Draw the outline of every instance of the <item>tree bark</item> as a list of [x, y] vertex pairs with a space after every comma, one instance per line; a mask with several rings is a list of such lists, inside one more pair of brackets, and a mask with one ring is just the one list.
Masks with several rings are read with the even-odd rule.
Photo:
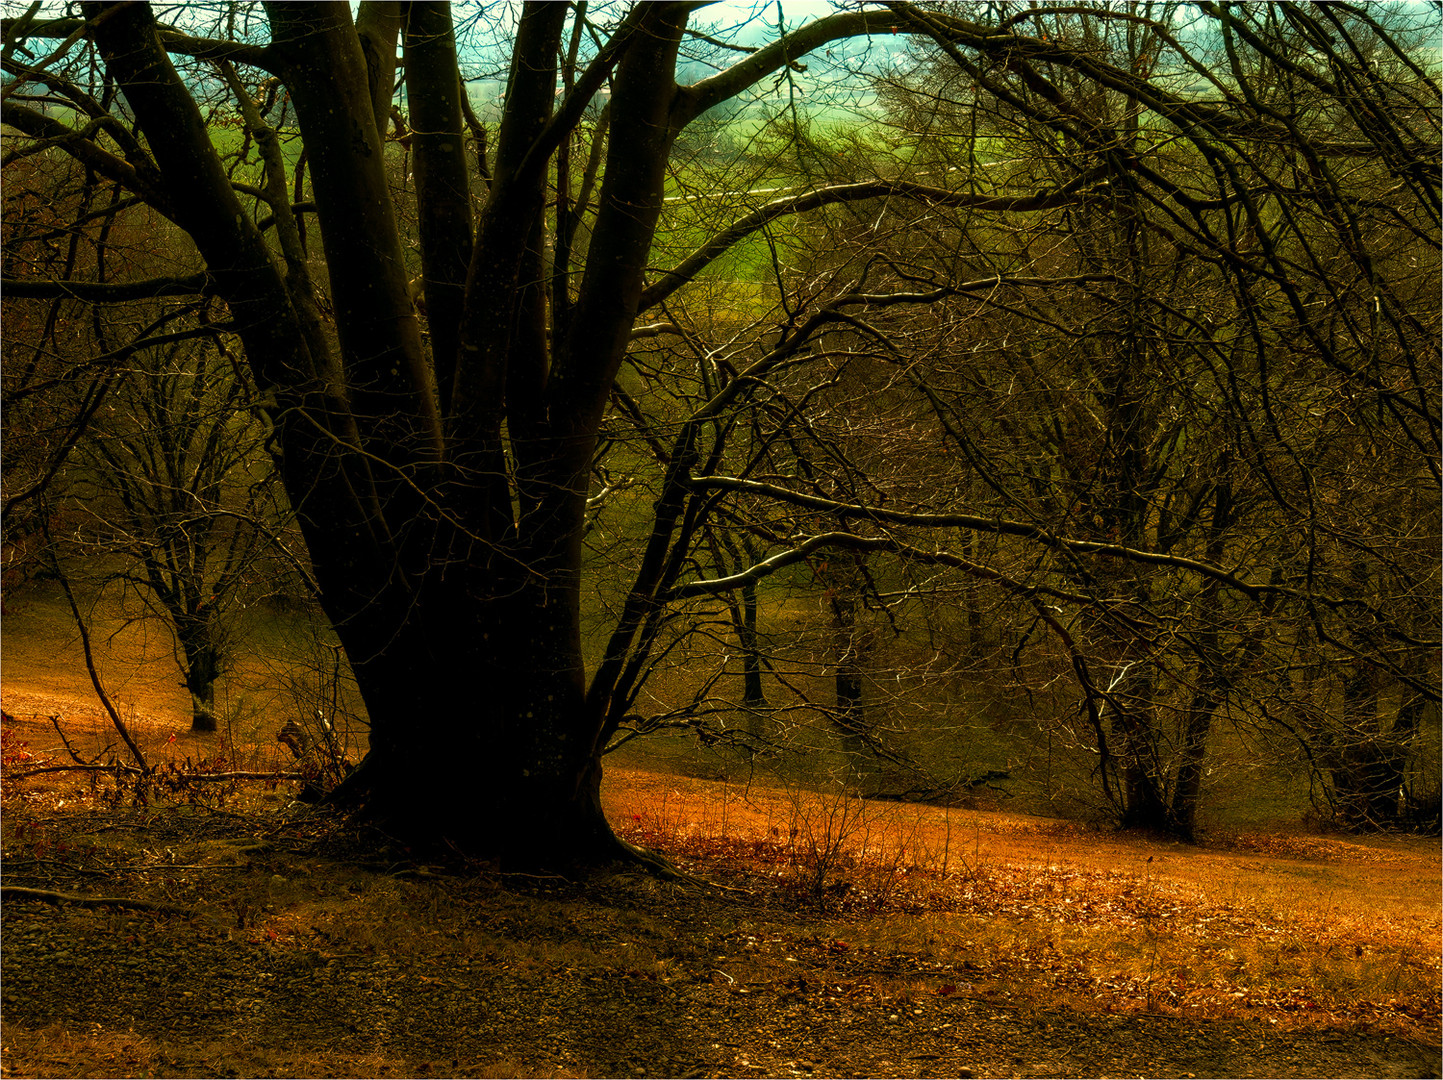
[[185, 683], [192, 700], [193, 712], [192, 731], [199, 733], [215, 732], [219, 724], [214, 709], [215, 685], [221, 672], [222, 660], [220, 649], [210, 641], [201, 639], [202, 635], [207, 635], [207, 628], [202, 628], [190, 632], [182, 631], [178, 625], [177, 630], [186, 664]]
[[[1185, 839], [1195, 840], [1197, 814], [1208, 738], [1214, 714], [1224, 701], [1227, 693], [1226, 659], [1220, 647], [1220, 622], [1222, 618], [1219, 583], [1210, 580], [1204, 582], [1198, 605], [1206, 622], [1199, 636], [1200, 659], [1196, 685], [1183, 725], [1182, 759], [1178, 768], [1171, 809], [1172, 828]], [[1232, 455], [1225, 453], [1220, 464], [1223, 473], [1218, 480], [1208, 537], [1207, 558], [1217, 562], [1223, 562], [1228, 531], [1232, 527], [1234, 510], [1230, 472]]]

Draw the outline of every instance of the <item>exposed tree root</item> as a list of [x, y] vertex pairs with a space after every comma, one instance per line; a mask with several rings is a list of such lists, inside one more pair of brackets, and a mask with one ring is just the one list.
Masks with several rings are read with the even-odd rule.
[[705, 885], [706, 883], [682, 871], [660, 854], [632, 844], [613, 833], [612, 838], [622, 861], [638, 864], [662, 880], [680, 882], [697, 885]]
[[714, 882], [683, 872], [662, 854], [632, 844], [613, 833], [613, 839], [622, 852], [621, 861], [637, 863], [662, 880], [691, 885], [705, 889], [751, 895], [748, 890]]

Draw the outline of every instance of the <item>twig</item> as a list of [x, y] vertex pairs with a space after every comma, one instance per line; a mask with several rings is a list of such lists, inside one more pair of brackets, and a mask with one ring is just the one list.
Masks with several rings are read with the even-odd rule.
[[66, 749], [75, 763], [81, 765], [93, 765], [98, 762], [98, 758], [93, 759], [89, 762], [84, 761], [73, 748], [64, 734], [59, 724], [59, 715], [51, 715], [49, 718]]
[[60, 765], [39, 767], [23, 772], [9, 774], [9, 779], [16, 780], [47, 773], [76, 771], [99, 772], [109, 773], [118, 771], [136, 775], [143, 775], [143, 770], [135, 766], [121, 763], [107, 764], [82, 764]]
[[[187, 772], [178, 770], [174, 772], [160, 772], [161, 777], [178, 777], [182, 780], [192, 780], [199, 784], [218, 784], [228, 780], [307, 780], [305, 772]], [[127, 765], [117, 761], [112, 765], [47, 765], [22, 772], [10, 772], [9, 780], [23, 780], [27, 777], [37, 777], [44, 772], [123, 772], [140, 777], [145, 773], [132, 765]]]
[[178, 914], [194, 918], [200, 913], [193, 909], [161, 902], [138, 898], [85, 896], [11, 885], [0, 885], [0, 896], [9, 899], [29, 899], [57, 905], [70, 904], [85, 907], [111, 907]]
[[530, 873], [515, 871], [503, 871], [484, 868], [477, 868], [471, 871], [479, 875], [485, 875], [490, 877], [513, 878], [571, 883], [572, 879], [559, 874]]
[[970, 994], [960, 993], [953, 996], [959, 999], [977, 1002], [992, 1008], [1018, 1010], [1024, 1008], [1023, 1003], [1015, 1003], [996, 1000], [981, 994]]
[[[283, 772], [245, 771], [214, 773], [200, 773], [177, 770], [173, 773], [162, 773], [157, 775], [183, 778], [188, 781], [205, 782], [221, 782], [231, 780], [307, 780], [306, 774], [299, 772]], [[81, 764], [42, 766], [22, 772], [9, 774], [9, 779], [16, 780], [47, 773], [75, 771], [108, 772], [118, 771], [134, 775], [144, 775], [143, 769], [122, 763], [106, 764]]]
[[752, 897], [757, 895], [755, 891], [736, 886], [727, 885], [719, 882], [689, 874], [682, 874], [680, 878], [681, 883], [691, 884], [698, 887], [739, 894], [745, 896]]
[[5, 861], [8, 866], [13, 867], [17, 865], [34, 866], [58, 866], [77, 873], [106, 877], [110, 875], [109, 871], [94, 869], [76, 865], [72, 863], [56, 859], [22, 858], [7, 856]]
[[[133, 738], [103, 686], [94, 662], [89, 633], [74, 597], [67, 577], [62, 570], [58, 560], [52, 552], [49, 559], [50, 567], [66, 597], [80, 635], [87, 670], [96, 693], [117, 730], [130, 749], [143, 773], [149, 773], [150, 769], [143, 754]], [[48, 544], [51, 540], [48, 523], [43, 523], [44, 535]]]
[[178, 771], [175, 775], [198, 782], [215, 782], [246, 779], [257, 780], [308, 780], [307, 774], [298, 772], [241, 771], [217, 773], [199, 773]]

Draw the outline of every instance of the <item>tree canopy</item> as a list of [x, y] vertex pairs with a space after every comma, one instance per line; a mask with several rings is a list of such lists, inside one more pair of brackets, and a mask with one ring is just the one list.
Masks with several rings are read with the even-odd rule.
[[[351, 662], [370, 721], [370, 753], [334, 795], [409, 837], [517, 860], [598, 859], [626, 852], [599, 807], [602, 753], [622, 732], [647, 726], [641, 688], [667, 654], [733, 641], [751, 659], [745, 704], [761, 707], [756, 589], [800, 574], [824, 596], [835, 719], [863, 751], [878, 741], [862, 707], [865, 661], [883, 650], [876, 623], [949, 629], [961, 596], [972, 640], [1005, 626], [1008, 666], [1061, 674], [1074, 698], [1068, 730], [1095, 760], [1095, 780], [1122, 822], [1191, 833], [1209, 729], [1224, 716], [1289, 732], [1354, 821], [1406, 815], [1409, 755], [1438, 690], [1439, 154], [1436, 13], [1369, 4], [861, 5], [793, 26], [726, 28], [695, 3], [468, 5], [361, 3], [180, 6], [91, 2], [58, 19], [39, 1], [4, 21], [6, 397], [16, 407], [68, 386], [73, 416], [6, 476], [7, 527], [40, 502], [112, 372], [139, 351], [192, 335], [243, 358], [267, 445], [305, 542], [320, 601]], [[716, 657], [688, 712], [702, 710], [727, 661]]]

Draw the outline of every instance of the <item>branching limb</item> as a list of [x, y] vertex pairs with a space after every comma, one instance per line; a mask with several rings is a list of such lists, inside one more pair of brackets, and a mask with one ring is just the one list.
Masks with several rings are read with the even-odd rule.
[[0, 290], [7, 299], [42, 299], [65, 298], [91, 303], [113, 303], [173, 296], [192, 296], [204, 293], [209, 281], [208, 275], [201, 273], [180, 277], [164, 277], [131, 282], [95, 282], [66, 280], [6, 279], [0, 280]]
[[71, 744], [60, 726], [58, 714], [49, 716], [51, 722], [67, 751], [75, 764], [88, 767], [98, 764], [98, 757], [89, 762], [84, 761], [78, 754]]
[[[191, 35], [170, 26], [159, 25], [157, 29], [160, 40], [167, 52], [210, 60], [227, 60], [252, 66], [274, 73], [276, 69], [275, 57], [267, 47], [248, 43]], [[30, 39], [62, 40], [62, 46], [52, 51], [51, 56], [35, 66], [40, 67], [90, 33], [107, 15], [103, 13], [94, 19], [86, 20], [68, 18], [43, 20], [19, 27], [24, 18], [3, 20], [3, 40], [10, 42], [13, 33], [17, 44]]]
[[[1008, 197], [950, 190], [903, 180], [876, 180], [853, 184], [837, 185], [776, 199], [763, 205], [718, 234], [644, 291], [639, 309], [643, 311], [660, 303], [741, 240], [780, 217], [804, 213], [829, 205], [895, 197], [925, 204], [1000, 213], [1035, 212], [1064, 206], [1086, 197], [1085, 189], [1103, 177], [1100, 169], [1079, 176], [1055, 189]], [[999, 279], [989, 279], [984, 284], [997, 283]]]
[[[1216, 580], [1255, 601], [1274, 592], [1309, 597], [1330, 607], [1362, 607], [1362, 602], [1310, 594], [1274, 583], [1258, 584], [1241, 579], [1231, 572], [1196, 559], [1134, 548], [1111, 542], [1081, 540], [1057, 535], [1033, 523], [965, 514], [914, 513], [846, 503], [796, 491], [778, 485], [732, 477], [693, 476], [690, 483], [699, 488], [719, 488], [753, 494], [847, 518], [864, 518], [884, 523], [928, 527], [953, 527], [1030, 539], [1057, 550], [1114, 557], [1133, 562], [1188, 570]], [[764, 576], [850, 534], [838, 533], [810, 538], [799, 547], [764, 561], [743, 574], [711, 583], [696, 582], [684, 587], [688, 596], [718, 590], [712, 586], [730, 588], [740, 584], [744, 578], [754, 579]], [[1433, 646], [1439, 643], [1412, 641], [1407, 643]]]
[[798, 58], [833, 41], [862, 35], [895, 33], [900, 20], [890, 13], [872, 10], [840, 13], [811, 22], [758, 50], [724, 71], [678, 91], [678, 100], [672, 112], [680, 125], [684, 125], [719, 103], [739, 94], [768, 75], [792, 66]]
[[[81, 638], [87, 671], [97, 695], [115, 727], [129, 748], [143, 774], [151, 771], [142, 752], [132, 736], [104, 687], [95, 664], [88, 628], [75, 600], [69, 581], [51, 549], [49, 553], [50, 568], [61, 586], [71, 611]], [[47, 519], [43, 529], [46, 544], [49, 548], [52, 542]]]
[[105, 120], [93, 121], [83, 129], [77, 130], [37, 110], [7, 101], [0, 113], [4, 123], [48, 145], [58, 146], [82, 164], [140, 196], [150, 206], [173, 221], [176, 213], [161, 180], [149, 170], [145, 171], [100, 147], [90, 136], [105, 126]]

